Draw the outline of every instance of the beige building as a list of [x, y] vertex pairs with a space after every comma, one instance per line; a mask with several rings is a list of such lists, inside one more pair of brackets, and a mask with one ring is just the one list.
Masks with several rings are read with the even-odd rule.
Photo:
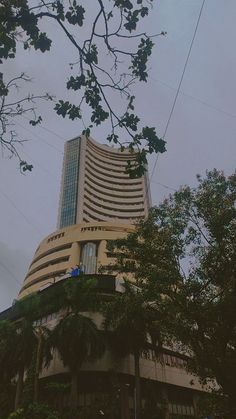
[[113, 260], [110, 254], [107, 252], [106, 245], [107, 240], [113, 240], [119, 237], [125, 237], [127, 233], [134, 230], [134, 226], [123, 223], [111, 222], [93, 222], [87, 223], [83, 223], [77, 224], [58, 230], [44, 239], [40, 244], [37, 249], [19, 294], [19, 299], [46, 286], [58, 281], [75, 266], [80, 265], [85, 274], [92, 274], [99, 273], [99, 267], [110, 264]]
[[[97, 274], [103, 280], [103, 275], [99, 275], [99, 268], [115, 261], [107, 249], [107, 240], [112, 240], [124, 237], [135, 229], [135, 221], [147, 215], [150, 204], [148, 181], [147, 174], [138, 179], [130, 179], [125, 172], [126, 162], [134, 157], [126, 152], [122, 153], [114, 148], [97, 144], [94, 140], [83, 137], [79, 137], [66, 142], [62, 178], [58, 222], [58, 230], [46, 237], [40, 244], [36, 251], [19, 294], [19, 299], [35, 292], [47, 292], [45, 288], [53, 286], [71, 276], [72, 268], [79, 266], [85, 275]], [[157, 359], [151, 349], [142, 354], [140, 365], [143, 390], [147, 399], [150, 383], [159, 403], [163, 392], [168, 403], [170, 416], [174, 418], [190, 418], [196, 414], [194, 407], [196, 398], [202, 389], [200, 384], [195, 377], [191, 376], [185, 369], [185, 356], [166, 348], [163, 352], [162, 357]], [[80, 401], [81, 405], [89, 405], [94, 394], [98, 391], [96, 385], [102, 378], [107, 384], [113, 369], [119, 378], [120, 393], [122, 409], [121, 419], [130, 419], [134, 417], [134, 399], [133, 380], [134, 372], [132, 355], [116, 361], [108, 351], [103, 358], [95, 363], [83, 365], [81, 373]], [[56, 353], [49, 368], [43, 372], [43, 376], [46, 380], [55, 375], [60, 380], [65, 380], [68, 372]], [[39, 319], [40, 324], [55, 324], [58, 320], [58, 313], [53, 313], [47, 318]], [[113, 277], [105, 279], [115, 281]]]
[[135, 153], [131, 154], [128, 150], [122, 152], [118, 149], [97, 143], [93, 139], [80, 136], [65, 143], [63, 167], [61, 184], [60, 199], [58, 218], [58, 228], [82, 222], [107, 221], [119, 221], [123, 223], [133, 223], [137, 220], [147, 215], [150, 204], [150, 195], [149, 188], [148, 173], [138, 178], [131, 179], [125, 171], [128, 161], [132, 161], [135, 157]]

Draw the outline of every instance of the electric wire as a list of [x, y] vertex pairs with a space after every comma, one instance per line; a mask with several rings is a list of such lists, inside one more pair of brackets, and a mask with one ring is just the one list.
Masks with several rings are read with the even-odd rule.
[[[31, 163], [33, 163], [33, 166], [38, 168], [39, 169], [43, 172], [44, 172], [51, 177], [48, 179], [52, 180], [52, 179], [57, 182], [58, 182], [58, 176], [54, 173], [56, 172], [52, 172], [46, 168], [41, 165], [36, 159], [31, 157], [31, 155], [27, 152], [26, 152], [24, 148], [24, 155], [26, 155]], [[28, 141], [27, 138], [26, 140]]]
[[[200, 99], [195, 96], [182, 91], [181, 90], [180, 94], [202, 104], [203, 105], [212, 109], [220, 113], [224, 114], [229, 117], [236, 119], [236, 114], [233, 114], [205, 101]], [[174, 87], [167, 83], [162, 81], [163, 80], [152, 78], [154, 77], [150, 77], [150, 79], [161, 84], [166, 87], [176, 92], [177, 88]]]
[[168, 189], [175, 192], [178, 190], [168, 185], [164, 184], [160, 182], [154, 181], [152, 179], [151, 183], [157, 184], [161, 186], [166, 189]]
[[[188, 63], [192, 50], [196, 36], [201, 18], [205, 2], [205, 0], [203, 0], [202, 3], [199, 13], [197, 21], [193, 35], [188, 52], [185, 62], [184, 66], [178, 86], [171, 109], [166, 125], [162, 138], [163, 139], [165, 139], [168, 130], [173, 114], [177, 101], [181, 87], [187, 67]], [[154, 174], [158, 159], [158, 153], [152, 171], [150, 178], [150, 182]]]
[[[38, 128], [40, 128], [52, 134], [65, 142], [65, 139], [57, 133], [54, 131], [50, 129], [43, 126], [43, 125], [40, 124], [39, 123]], [[29, 122], [30, 120], [30, 118], [25, 117], [27, 116], [21, 115], [23, 118]]]
[[[178, 86], [170, 112], [163, 134], [162, 139], [165, 139], [175, 108], [182, 84], [187, 67], [188, 63], [192, 50], [196, 36], [201, 18], [202, 16], [203, 9], [205, 4], [205, 0], [203, 0], [201, 6], [194, 31], [191, 41], [187, 56], [185, 62], [184, 66]], [[158, 159], [158, 152], [157, 154], [153, 168], [150, 176], [149, 181], [144, 199], [144, 201], [145, 201], [149, 192], [150, 186], [156, 167]]]
[[41, 232], [36, 228], [34, 223], [27, 217], [25, 215], [15, 204], [8, 195], [6, 195], [0, 188], [0, 193], [11, 205], [24, 219], [28, 225], [30, 225], [32, 229], [33, 229], [36, 234], [37, 232], [37, 237], [40, 233], [41, 236]]
[[7, 273], [8, 271], [8, 273], [11, 277], [18, 285], [22, 285], [21, 283], [16, 277], [2, 261], [0, 261], [0, 266], [2, 266]]
[[16, 121], [15, 123], [25, 130], [29, 132], [35, 137], [36, 137], [42, 141], [42, 142], [46, 144], [50, 147], [55, 150], [62, 155], [63, 155], [63, 151], [55, 146], [56, 145], [51, 144], [44, 139], [36, 133], [35, 133], [31, 130], [20, 123], [21, 122]]

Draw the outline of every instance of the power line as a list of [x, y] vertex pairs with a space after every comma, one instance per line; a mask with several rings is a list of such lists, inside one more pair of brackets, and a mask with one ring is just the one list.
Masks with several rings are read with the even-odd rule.
[[63, 151], [58, 148], [54, 145], [51, 144], [44, 139], [36, 133], [34, 133], [28, 128], [24, 126], [20, 123], [16, 121], [17, 126], [18, 125], [25, 130], [29, 132], [35, 137], [39, 138], [42, 142], [46, 144], [50, 147], [57, 151], [58, 152], [63, 155]]
[[5, 270], [17, 284], [21, 285], [21, 282], [19, 281], [18, 280], [16, 277], [3, 262], [0, 261], [0, 266], [2, 266]]
[[37, 235], [42, 233], [35, 227], [35, 224], [32, 223], [30, 219], [28, 219], [25, 215], [15, 204], [0, 188], [0, 193], [12, 206], [24, 219], [33, 229], [37, 234]]
[[[54, 131], [45, 127], [40, 124], [39, 123], [38, 128], [40, 128], [54, 135], [65, 142], [65, 139], [57, 133]], [[23, 115], [21, 115], [23, 118], [29, 122], [30, 120], [30, 119]]]
[[151, 180], [150, 182], [156, 184], [157, 184], [167, 189], [171, 190], [175, 192], [178, 190], [168, 185], [164, 184], [163, 183]]
[[[222, 113], [232, 118], [236, 119], [236, 114], [233, 114], [222, 109], [216, 106], [198, 98], [195, 96], [182, 91], [181, 90], [180, 94], [187, 97], [204, 105], [205, 106], [210, 108], [220, 113]], [[172, 90], [176, 91], [178, 89], [174, 87], [165, 82], [161, 81], [163, 80], [152, 78], [154, 77], [150, 77], [150, 79], [159, 83], [163, 85]]]
[[36, 164], [36, 168], [37, 167], [43, 172], [48, 173], [46, 174], [50, 175], [50, 180], [53, 179], [57, 182], [58, 182], [58, 178], [54, 172], [52, 172], [46, 168], [41, 165], [41, 163], [39, 163], [37, 159], [36, 161], [34, 157], [33, 159], [29, 153], [24, 150], [24, 155], [28, 156], [30, 163]]
[[[172, 107], [168, 118], [164, 132], [162, 138], [165, 139], [166, 134], [168, 130], [170, 123], [176, 104], [179, 94], [184, 77], [187, 67], [188, 63], [191, 53], [192, 49], [196, 36], [199, 25], [201, 18], [203, 9], [205, 2], [205, 0], [203, 0], [202, 3], [199, 13], [197, 21], [193, 35], [190, 45], [189, 49], [185, 62], [184, 66], [178, 86], [174, 99]], [[152, 172], [150, 177], [150, 181], [151, 181], [154, 174], [158, 159], [158, 153], [157, 155]]]

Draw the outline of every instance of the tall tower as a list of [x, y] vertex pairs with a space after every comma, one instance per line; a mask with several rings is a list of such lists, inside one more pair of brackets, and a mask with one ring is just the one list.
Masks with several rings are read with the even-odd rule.
[[121, 152], [119, 149], [99, 144], [92, 139], [81, 136], [66, 142], [65, 146], [58, 218], [58, 229], [71, 225], [83, 222], [106, 221], [119, 221], [125, 223], [135, 223], [137, 220], [146, 216], [150, 205], [150, 198], [148, 177], [147, 173], [139, 178], [135, 179], [131, 179], [125, 170], [128, 161], [134, 160], [135, 156], [128, 151]]
[[137, 179], [131, 179], [125, 171], [127, 161], [135, 158], [135, 154], [126, 151], [122, 152], [115, 148], [99, 144], [92, 139], [82, 136], [66, 141], [63, 165], [57, 230], [42, 240], [36, 251], [19, 294], [19, 298], [31, 293], [60, 280], [66, 272], [70, 272], [72, 267], [81, 264], [84, 268], [84, 274], [94, 274], [99, 273], [99, 268], [115, 262], [113, 255], [108, 252], [106, 246], [107, 241], [124, 237], [135, 228], [135, 222], [147, 215], [150, 204], [150, 199], [147, 174]]

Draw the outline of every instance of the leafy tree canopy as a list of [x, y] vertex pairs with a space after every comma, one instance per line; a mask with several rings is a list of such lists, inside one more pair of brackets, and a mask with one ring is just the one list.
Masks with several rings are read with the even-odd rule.
[[[41, 25], [45, 20], [53, 22], [57, 25], [74, 48], [75, 52], [75, 60], [70, 64], [71, 72], [66, 85], [68, 89], [78, 93], [76, 103], [71, 103], [62, 98], [57, 101], [54, 108], [57, 114], [75, 120], [82, 120], [84, 108], [89, 107], [90, 111], [90, 124], [84, 128], [83, 134], [89, 136], [92, 128], [105, 122], [109, 122], [110, 127], [107, 139], [110, 143], [118, 144], [122, 150], [127, 147], [132, 151], [138, 148], [138, 154], [134, 165], [127, 168], [128, 172], [134, 176], [139, 176], [144, 172], [148, 154], [155, 152], [165, 152], [165, 142], [157, 136], [155, 127], [142, 126], [141, 118], [135, 113], [135, 97], [129, 89], [135, 81], [146, 82], [148, 77], [148, 60], [152, 53], [154, 45], [153, 38], [159, 35], [165, 35], [165, 32], [151, 35], [138, 30], [139, 24], [149, 13], [152, 6], [153, 0], [113, 0], [109, 1], [99, 0], [94, 1], [94, 17], [87, 16], [86, 2], [71, 0], [40, 1], [36, 3], [32, 0], [5, 0], [0, 7], [0, 62], [15, 58], [19, 50], [18, 46], [22, 45], [25, 50], [35, 49], [44, 53], [49, 52], [54, 41], [48, 34], [40, 29]], [[19, 140], [11, 127], [11, 122], [13, 117], [29, 111], [32, 115], [30, 123], [34, 126], [41, 122], [42, 118], [36, 115], [33, 104], [34, 100], [42, 99], [53, 100], [48, 94], [37, 97], [33, 95], [11, 102], [8, 98], [11, 91], [19, 81], [29, 81], [26, 75], [22, 74], [10, 81], [6, 81], [6, 77], [1, 72], [0, 77], [1, 111], [0, 109], [1, 144], [20, 159], [22, 171], [32, 170], [32, 166], [21, 160], [18, 151], [17, 144]], [[117, 111], [112, 103], [111, 92], [114, 98], [122, 96], [126, 101], [126, 105]]]
[[164, 201], [160, 206], [152, 209], [148, 218], [140, 223], [135, 232], [130, 234], [127, 239], [118, 240], [110, 245], [110, 249], [117, 257], [117, 269], [124, 273], [131, 271], [142, 288], [147, 300], [157, 311], [162, 331], [168, 342], [176, 342], [191, 355], [188, 367], [203, 380], [204, 384], [215, 379], [221, 391], [228, 397], [230, 409], [236, 409], [236, 282], [236, 174], [226, 177], [223, 172], [214, 170], [207, 173], [206, 178], [197, 176], [198, 183], [197, 188], [183, 187]]

